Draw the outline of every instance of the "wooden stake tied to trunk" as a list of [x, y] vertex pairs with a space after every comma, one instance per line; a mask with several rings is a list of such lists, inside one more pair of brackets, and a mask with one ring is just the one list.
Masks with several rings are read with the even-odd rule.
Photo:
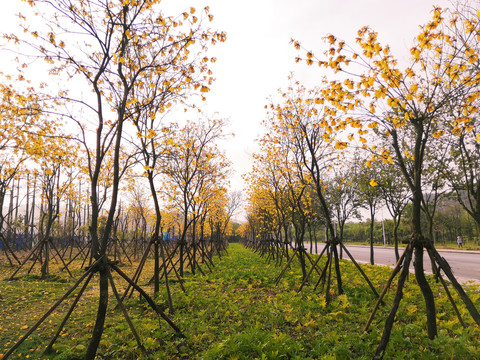
[[403, 290], [405, 286], [405, 282], [408, 276], [410, 263], [413, 258], [414, 264], [414, 272], [416, 280], [424, 298], [426, 307], [426, 323], [428, 336], [431, 340], [437, 336], [437, 328], [435, 303], [433, 293], [425, 276], [423, 258], [424, 250], [427, 251], [432, 262], [432, 267], [438, 270], [436, 276], [441, 279], [442, 284], [446, 292], [450, 302], [462, 326], [466, 326], [449, 291], [446, 283], [442, 277], [440, 271], [444, 271], [443, 272], [459, 295], [476, 324], [480, 326], [480, 315], [473, 303], [455, 277], [447, 261], [439, 255], [431, 240], [420, 235], [413, 233], [402, 255], [396, 264], [365, 326], [364, 331], [368, 331], [377, 310], [393, 281], [395, 276], [400, 274], [394, 299], [388, 316], [386, 320], [384, 329], [381, 340], [377, 348], [374, 359], [382, 359], [389, 341], [395, 318], [397, 312], [403, 296]]

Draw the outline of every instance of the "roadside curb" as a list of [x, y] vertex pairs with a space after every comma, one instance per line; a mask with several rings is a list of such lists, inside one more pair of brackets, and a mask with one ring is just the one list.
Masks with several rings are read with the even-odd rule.
[[[454, 252], [463, 253], [476, 254], [480, 254], [480, 250], [466, 250], [448, 249], [436, 248], [437, 251], [442, 252]], [[359, 247], [370, 248], [370, 246], [368, 245], [364, 245], [350, 244], [350, 246], [355, 246]], [[374, 245], [374, 248], [395, 248], [392, 246], [384, 246]], [[403, 246], [399, 246], [398, 250], [402, 250], [406, 247]], [[348, 249], [349, 245], [348, 243], [344, 243], [344, 244]]]

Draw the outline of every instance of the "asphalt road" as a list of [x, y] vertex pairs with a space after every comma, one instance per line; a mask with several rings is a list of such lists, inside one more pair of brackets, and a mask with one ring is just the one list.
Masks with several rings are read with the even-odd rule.
[[[476, 283], [480, 283], [480, 252], [456, 250], [438, 250], [441, 256], [446, 259], [458, 281], [462, 282], [471, 281]], [[374, 261], [376, 265], [394, 266], [395, 262], [395, 254], [393, 248], [380, 246], [374, 246]], [[370, 250], [369, 246], [350, 245], [346, 245], [348, 250], [357, 262], [362, 263], [370, 263]], [[424, 265], [427, 273], [431, 273], [430, 261], [426, 252], [424, 253]], [[324, 244], [318, 244], [318, 252], [322, 251]], [[400, 248], [398, 253], [402, 254], [404, 248]], [[413, 260], [409, 268], [413, 271]], [[348, 258], [344, 251], [344, 259]], [[309, 244], [306, 246], [309, 251]], [[312, 250], [315, 254], [315, 249]]]

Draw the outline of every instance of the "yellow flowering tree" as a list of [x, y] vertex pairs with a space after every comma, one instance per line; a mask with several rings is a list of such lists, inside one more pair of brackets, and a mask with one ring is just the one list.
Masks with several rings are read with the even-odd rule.
[[29, 157], [27, 150], [33, 144], [37, 144], [39, 137], [33, 136], [32, 131], [33, 128], [35, 133], [37, 129], [36, 125], [41, 114], [41, 109], [37, 98], [32, 88], [28, 89], [24, 92], [16, 89], [11, 83], [13, 81], [23, 82], [2, 74], [2, 79], [0, 86], [0, 234], [0, 242], [4, 245], [3, 247], [6, 255], [9, 260], [11, 255], [19, 265], [21, 262], [10, 246], [9, 241], [3, 235], [5, 228], [5, 220], [4, 207], [7, 191], [13, 183], [26, 169], [25, 163]]
[[[326, 252], [328, 256], [327, 265], [320, 275], [322, 282], [325, 286], [326, 301], [329, 302], [331, 298], [332, 266], [336, 276], [337, 288], [338, 295], [343, 293], [343, 286], [340, 268], [339, 255], [339, 250], [345, 251], [376, 295], [376, 291], [366, 275], [337, 235], [334, 226], [334, 206], [328, 202], [329, 186], [339, 186], [329, 182], [334, 176], [332, 170], [338, 166], [344, 155], [347, 144], [339, 135], [345, 128], [343, 122], [332, 120], [333, 110], [326, 106], [322, 91], [317, 88], [308, 90], [297, 82], [293, 82], [286, 92], [280, 92], [282, 102], [278, 104], [272, 102], [269, 107], [269, 116], [265, 122], [267, 129], [267, 134], [262, 140], [262, 145], [270, 151], [268, 159], [269, 163], [279, 162], [280, 173], [287, 179], [293, 172], [297, 182], [296, 189], [308, 188], [314, 194], [327, 230], [326, 244], [322, 253]], [[310, 208], [309, 221], [314, 220]], [[272, 149], [280, 149], [275, 153]], [[303, 206], [297, 206], [298, 211]], [[289, 161], [281, 160], [285, 158]]]
[[[183, 278], [186, 256], [190, 251], [196, 252], [197, 246], [195, 239], [195, 230], [202, 213], [207, 208], [206, 203], [210, 198], [212, 193], [219, 191], [224, 191], [230, 164], [223, 153], [219, 149], [216, 141], [224, 137], [223, 130], [226, 122], [222, 119], [205, 119], [207, 120], [190, 121], [182, 127], [174, 125], [169, 129], [169, 133], [164, 139], [162, 146], [165, 150], [163, 158], [157, 169], [163, 174], [162, 193], [166, 201], [180, 211], [182, 219], [182, 230], [179, 241], [180, 258], [179, 263], [179, 273]], [[188, 233], [191, 229], [192, 236], [188, 242]], [[191, 259], [190, 263], [193, 268], [195, 259]]]
[[[160, 99], [167, 94], [181, 92], [192, 79], [191, 74], [198, 70], [190, 61], [206, 48], [207, 44], [223, 41], [226, 34], [204, 31], [193, 7], [178, 17], [169, 17], [162, 14], [159, 7], [160, 0], [124, 0], [115, 2], [86, 0], [61, 0], [53, 2], [46, 0], [28, 0], [42, 21], [31, 21], [22, 15], [20, 19], [25, 30], [23, 34], [11, 34], [6, 36], [14, 46], [27, 46], [34, 51], [33, 55], [45, 60], [49, 76], [62, 75], [61, 85], [71, 78], [68, 89], [60, 87], [50, 98], [65, 118], [78, 125], [77, 139], [85, 147], [88, 175], [90, 179], [91, 221], [90, 232], [93, 263], [75, 286], [66, 293], [60, 303], [83, 281], [88, 285], [94, 274], [99, 273], [99, 300], [95, 324], [85, 357], [92, 360], [96, 355], [103, 331], [108, 305], [109, 294], [113, 294], [121, 307], [139, 348], [145, 349], [124, 308], [111, 273], [113, 271], [134, 287], [148, 302], [158, 315], [166, 321], [180, 335], [180, 330], [163, 312], [143, 289], [134, 283], [106, 254], [112, 234], [118, 204], [121, 179], [133, 157], [125, 152], [124, 141], [131, 122], [140, 111], [147, 111], [150, 116], [156, 115], [147, 105], [151, 98], [136, 96], [146, 87], [161, 87]], [[111, 186], [107, 202], [105, 225], [99, 233], [100, 206], [102, 199], [98, 192], [101, 175], [108, 168], [107, 155], [112, 154]], [[208, 93], [209, 75], [205, 74], [207, 81], [203, 83], [193, 82], [192, 88], [201, 94]], [[3, 357], [7, 357], [23, 342], [23, 337]], [[42, 319], [28, 331], [27, 336], [41, 324]], [[147, 83], [144, 79], [158, 79]]]
[[[471, 131], [473, 118], [478, 114], [477, 100], [480, 95], [479, 86], [480, 82], [478, 44], [480, 24], [478, 14], [472, 14], [468, 17], [436, 7], [432, 12], [432, 19], [422, 27], [411, 50], [411, 61], [401, 69], [397, 61], [390, 52], [390, 48], [379, 43], [377, 33], [367, 27], [360, 29], [356, 40], [358, 51], [332, 35], [325, 36], [328, 49], [320, 60], [311, 52], [306, 53], [306, 64], [315, 64], [344, 75], [344, 79], [325, 80], [322, 94], [329, 107], [327, 123], [341, 124], [356, 130], [360, 140], [368, 147], [366, 136], [367, 132], [378, 138], [385, 137], [389, 139], [389, 147], [370, 147], [374, 152], [373, 159], [394, 162], [401, 172], [412, 193], [412, 234], [405, 251], [394, 270], [395, 275], [402, 269], [398, 282], [397, 291], [391, 311], [386, 321], [383, 335], [375, 356], [382, 357], [387, 345], [397, 309], [403, 294], [403, 286], [407, 277], [410, 261], [414, 256], [415, 277], [425, 299], [428, 336], [433, 339], [437, 334], [435, 299], [424, 273], [423, 253], [426, 249], [435, 265], [441, 269], [453, 284], [475, 321], [480, 325], [480, 315], [452, 273], [447, 263], [437, 252], [431, 239], [426, 238], [422, 232], [420, 220], [423, 200], [422, 183], [427, 148], [433, 146], [435, 141], [445, 134], [445, 124], [451, 124], [450, 130], [454, 135]], [[297, 48], [301, 47], [299, 42], [292, 41]]]

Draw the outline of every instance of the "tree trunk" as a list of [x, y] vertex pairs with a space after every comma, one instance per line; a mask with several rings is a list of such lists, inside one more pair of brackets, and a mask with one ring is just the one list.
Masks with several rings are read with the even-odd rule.
[[96, 320], [89, 345], [86, 352], [84, 359], [87, 360], [94, 360], [102, 335], [104, 329], [104, 325], [108, 303], [108, 291], [109, 293], [108, 284], [108, 270], [105, 263], [106, 259], [102, 259], [101, 268], [99, 272], [100, 277], [99, 282], [100, 289], [99, 290], [99, 301]]
[[415, 276], [418, 284], [422, 292], [425, 302], [426, 307], [427, 327], [428, 336], [431, 340], [437, 336], [436, 315], [435, 302], [433, 294], [431, 289], [425, 277], [423, 262], [423, 255], [424, 249], [422, 244], [416, 244], [414, 251], [414, 260]]
[[400, 224], [400, 218], [397, 219], [396, 217], [393, 218], [394, 224], [394, 228], [393, 232], [394, 236], [394, 246], [395, 252], [396, 262], [398, 262], [399, 258], [398, 241], [398, 228]]
[[159, 237], [157, 233], [157, 229], [155, 230], [154, 247], [154, 295], [157, 296], [159, 292], [160, 286], [159, 282], [160, 278], [160, 272], [159, 251], [159, 242], [163, 240], [159, 238]]
[[374, 265], [374, 246], [373, 248], [374, 240], [373, 234], [374, 224], [374, 214], [371, 207], [370, 212], [370, 264], [373, 265]]
[[49, 273], [49, 243], [47, 239], [42, 240], [43, 243], [40, 249], [40, 251], [44, 251], [44, 262], [42, 263], [41, 270], [41, 279], [46, 279]]
[[334, 263], [337, 280], [337, 284], [338, 294], [341, 295], [344, 293], [339, 263], [339, 259], [336, 241], [332, 246], [333, 253], [335, 264]]

